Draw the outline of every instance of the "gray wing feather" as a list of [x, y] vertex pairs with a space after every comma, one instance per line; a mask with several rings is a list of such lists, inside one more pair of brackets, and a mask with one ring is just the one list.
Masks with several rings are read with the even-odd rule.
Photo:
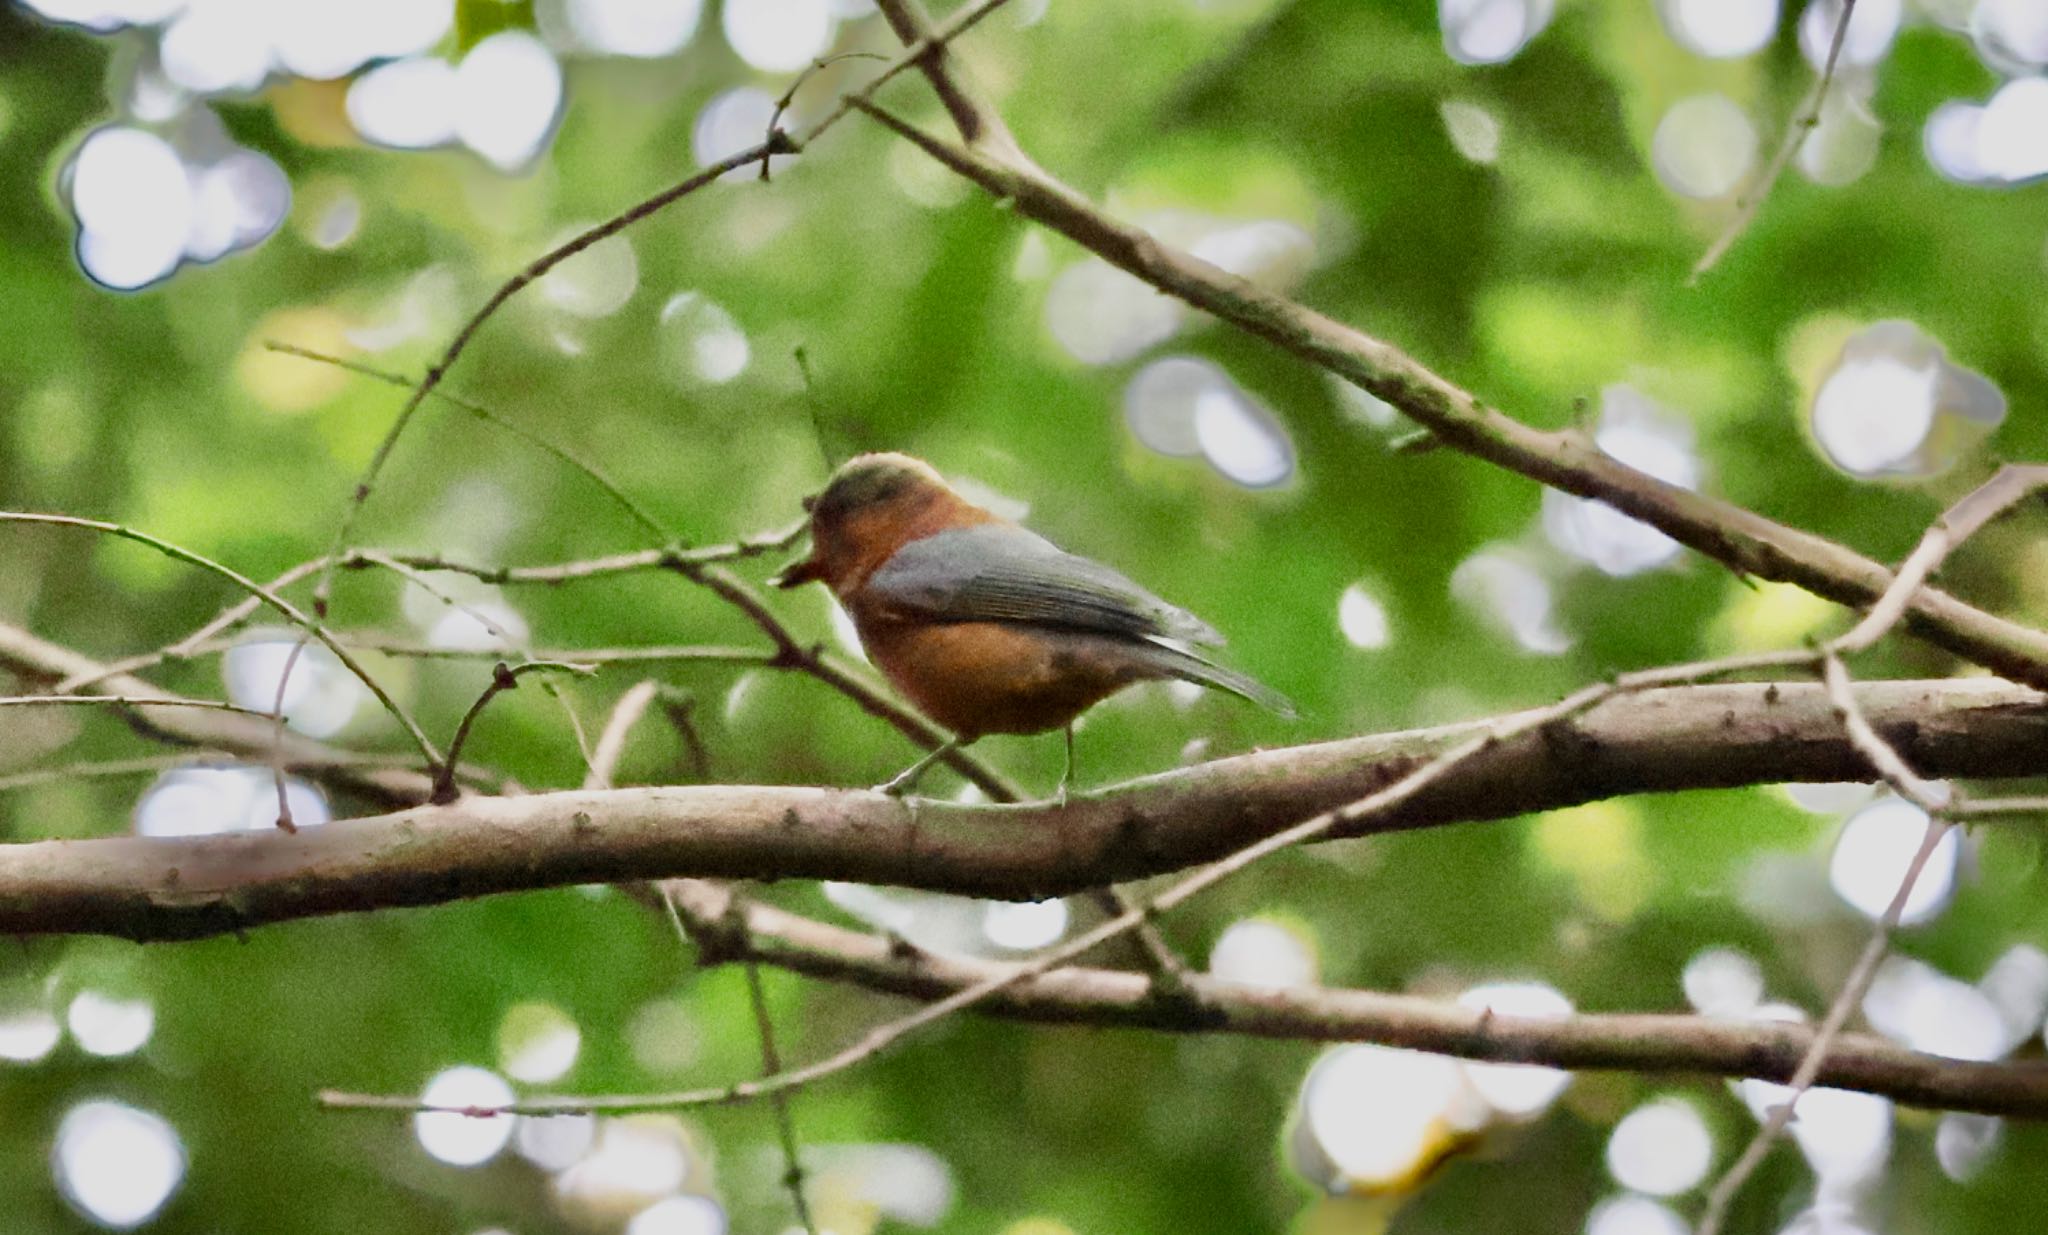
[[943, 531], [905, 545], [867, 579], [866, 590], [891, 605], [947, 621], [1009, 621], [1038, 623], [1142, 637], [1153, 636], [1206, 644], [1221, 644], [1223, 638], [1203, 620], [1159, 598], [1108, 566], [1065, 552], [1040, 536], [1013, 526], [983, 525]]
[[1289, 699], [1246, 674], [1217, 664], [1187, 649], [1151, 640], [1142, 640], [1131, 646], [1142, 660], [1165, 675], [1223, 690], [1266, 708], [1284, 717], [1294, 718], [1298, 713]]

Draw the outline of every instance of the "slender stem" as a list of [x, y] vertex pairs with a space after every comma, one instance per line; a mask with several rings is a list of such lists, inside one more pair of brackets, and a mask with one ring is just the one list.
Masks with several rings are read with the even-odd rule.
[[208, 557], [122, 524], [64, 515], [0, 511], [0, 522], [53, 525], [81, 528], [143, 544], [166, 556], [213, 573], [255, 597], [326, 646], [402, 726], [430, 765], [438, 771], [443, 762], [437, 749], [409, 713], [397, 703], [371, 674], [318, 622], [281, 597], [277, 592]]

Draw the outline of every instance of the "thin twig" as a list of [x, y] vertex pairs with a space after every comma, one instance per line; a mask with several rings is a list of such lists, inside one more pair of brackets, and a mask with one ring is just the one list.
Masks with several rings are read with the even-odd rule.
[[[799, 1222], [808, 1235], [818, 1235], [804, 1191], [805, 1178], [788, 1092], [778, 1092], [770, 1095], [770, 1104], [785, 1164], [782, 1182], [790, 1194]], [[775, 1042], [772, 1020], [767, 1003], [758, 961], [749, 956], [743, 962], [752, 1010], [760, 1042], [764, 1077], [773, 1077], [781, 1074], [783, 1067]]]
[[[544, 660], [568, 661], [574, 657], [542, 657], [535, 653], [524, 638], [517, 636], [482, 609], [464, 602], [440, 586], [425, 573], [380, 552], [365, 550], [357, 555], [398, 575], [444, 605], [476, 622], [502, 646], [494, 652], [499, 654], [508, 649], [516, 653], [524, 664]], [[543, 680], [542, 689], [563, 711], [580, 755], [587, 767], [591, 759], [591, 749], [584, 726], [572, 702], [553, 681]], [[596, 672], [593, 664], [587, 672]], [[289, 665], [283, 676], [288, 676]]]
[[[780, 131], [782, 118], [793, 102], [796, 94], [815, 74], [836, 63], [854, 59], [869, 59], [885, 61], [889, 58], [874, 52], [850, 51], [815, 59], [799, 73], [782, 95], [777, 98], [766, 128], [768, 136], [764, 143]], [[760, 161], [759, 179], [765, 182], [771, 179], [770, 168], [771, 156], [764, 154]]]
[[536, 259], [506, 281], [461, 326], [435, 363], [430, 365], [385, 434], [347, 502], [314, 589], [313, 613], [325, 619], [336, 565], [352, 538], [356, 523], [396, 445], [421, 403], [440, 384], [482, 326], [509, 300], [564, 261], [721, 179], [725, 174], [781, 153], [798, 153], [839, 123], [852, 109], [855, 100], [867, 98], [905, 68], [934, 53], [1006, 1], [980, 0], [959, 12], [918, 46], [907, 50], [876, 77], [839, 104], [799, 140], [776, 129], [762, 142], [726, 157], [583, 232]]
[[269, 720], [271, 712], [222, 701], [184, 698], [162, 698], [128, 695], [72, 695], [0, 696], [0, 707], [43, 706], [93, 706], [185, 708], [226, 712]]
[[1688, 284], [1696, 284], [1703, 275], [1711, 270], [1753, 222], [1762, 205], [1790, 162], [1818, 124], [1820, 112], [1834, 78], [1848, 27], [1853, 16], [1856, 0], [1841, 0], [1842, 12], [1836, 24], [1822, 73], [1799, 112], [1791, 122], [1774, 158], [1759, 181], [1742, 195], [1733, 218], [1698, 260], [1689, 275]]
[[[150, 652], [99, 665], [92, 671], [74, 674], [59, 681], [50, 689], [55, 693], [71, 693], [99, 683], [111, 677], [143, 671], [167, 662], [184, 660], [211, 649], [217, 636], [241, 622], [261, 608], [264, 602], [260, 596], [248, 595], [226, 607], [212, 619], [179, 640]], [[272, 592], [279, 592], [318, 569], [322, 563], [317, 559], [293, 566], [273, 579], [267, 586]]]
[[[271, 708], [272, 739], [269, 748], [268, 759], [277, 806], [275, 826], [286, 833], [295, 833], [297, 829], [291, 812], [288, 788], [282, 754], [285, 743], [286, 717], [284, 703], [292, 672], [307, 647], [307, 635], [303, 631], [294, 642], [279, 671]], [[452, 761], [447, 773], [452, 778]]]
[[1953, 826], [1946, 818], [1931, 815], [1921, 844], [1915, 852], [1893, 896], [1807, 1048], [1788, 1085], [1783, 1101], [1774, 1107], [1739, 1156], [1712, 1188], [1694, 1235], [1719, 1235], [1731, 1204], [1793, 1118], [1797, 1101], [1815, 1084], [1829, 1051], [1868, 990], [1887, 952], [1914, 885], [1936, 849]]
[[[601, 733], [583, 786], [587, 789], [610, 788], [628, 736], [660, 692], [660, 683], [648, 678], [635, 684], [617, 700]], [[778, 1095], [772, 1106], [785, 1164], [784, 1182], [803, 1228], [812, 1235], [817, 1235], [803, 1189], [803, 1174], [793, 1117], [785, 1097]], [[764, 1074], [774, 1076], [782, 1067], [757, 963], [749, 951], [745, 964], [750, 1000], [761, 1046]], [[680, 938], [688, 945], [700, 936], [685, 920], [685, 913], [670, 890], [673, 883], [694, 890], [695, 885], [710, 885], [710, 881], [676, 880], [636, 886], [641, 899], [656, 899]], [[731, 899], [738, 895], [720, 885], [718, 893]]]
[[1928, 814], [1927, 830], [1863, 951], [1828, 1010], [1791, 1081], [1785, 1100], [1773, 1109], [1744, 1150], [1711, 1190], [1695, 1235], [1718, 1235], [1734, 1200], [1794, 1116], [1797, 1101], [1812, 1086], [1834, 1042], [1870, 986], [1888, 950], [1914, 886], [1933, 853], [1954, 826], [1955, 794], [1923, 778], [1876, 728], [1858, 702], [1842, 654], [1871, 647], [1899, 622], [1919, 589], [1954, 549], [2013, 505], [2048, 484], [2048, 466], [2008, 466], [1946, 510], [1930, 527], [1865, 617], [1847, 633], [1821, 646], [1819, 667], [1828, 695], [1849, 739], [1877, 775], [1900, 796]]
[[765, 155], [794, 149], [784, 138], [773, 137], [768, 141], [726, 157], [583, 232], [537, 258], [498, 287], [485, 303], [464, 322], [436, 362], [430, 365], [388, 428], [345, 506], [314, 588], [313, 613], [325, 618], [336, 566], [352, 539], [356, 523], [398, 441], [422, 402], [435, 390], [481, 328], [506, 302], [564, 261], [716, 181], [726, 173], [748, 165]]
[[206, 556], [122, 524], [65, 515], [0, 511], [0, 522], [63, 526], [93, 531], [145, 545], [166, 556], [200, 568], [225, 579], [261, 601], [328, 648], [349, 671], [362, 682], [393, 717], [397, 719], [433, 769], [439, 771], [444, 763], [437, 749], [409, 713], [392, 698], [380, 683], [315, 619], [306, 615], [275, 591]]
[[[81, 762], [35, 768], [0, 776], [0, 792], [91, 778], [109, 778], [157, 773], [218, 763], [242, 762], [233, 751], [200, 749], [172, 755]], [[385, 757], [363, 755], [349, 760], [325, 760], [314, 765], [289, 757], [284, 764], [291, 771], [311, 770], [320, 771], [336, 767], [359, 768], [399, 768], [408, 766]], [[164, 706], [164, 699], [138, 699], [141, 706]], [[180, 706], [179, 702], [173, 701], [168, 706]]]
[[660, 684], [652, 679], [644, 679], [625, 691], [615, 703], [588, 762], [588, 771], [583, 784], [586, 789], [612, 788], [618, 764], [628, 736], [659, 691]]
[[437, 804], [445, 804], [454, 800], [456, 796], [453, 769], [478, 717], [498, 694], [515, 689], [520, 678], [530, 673], [554, 671], [588, 674], [594, 672], [594, 667], [567, 662], [531, 660], [510, 667], [502, 661], [493, 666], [492, 679], [462, 718], [451, 741], [449, 760], [437, 778], [431, 801]]
[[[1439, 375], [1396, 346], [1227, 272], [1107, 213], [1033, 164], [934, 136], [864, 99], [849, 101], [1023, 217], [1042, 224], [1151, 287], [1261, 339], [1391, 404], [1450, 447], [1566, 493], [1602, 501], [1744, 576], [1793, 583], [1824, 598], [1863, 609], [1873, 603], [1893, 578], [1889, 569], [1834, 542], [1772, 521], [1745, 508], [1658, 480], [1606, 454], [1577, 431], [1546, 431], [1521, 423]], [[1932, 587], [1915, 591], [1904, 620], [1911, 633], [2012, 680], [2048, 690], [2048, 633], [1987, 613]]]
[[926, 36], [910, 44], [875, 77], [844, 98], [795, 143], [798, 149], [807, 148], [900, 73], [914, 65], [922, 67], [932, 57], [1003, 5], [1008, 0], [978, 0], [955, 11]]
[[[1031, 978], [1045, 974], [1187, 901], [1272, 854], [1394, 809], [1479, 754], [1496, 749], [1510, 738], [1563, 721], [1621, 693], [1727, 673], [1758, 658], [1744, 657], [1642, 671], [1583, 688], [1547, 707], [1520, 714], [1438, 754], [1374, 793], [1277, 831], [1181, 879], [1142, 906], [1104, 922], [1025, 962], [928, 1004], [892, 1022], [876, 1027], [851, 1045], [831, 1055], [771, 1077], [719, 1087], [658, 1094], [531, 1098], [499, 1106], [458, 1108], [472, 1114], [513, 1113], [540, 1114], [667, 1109], [736, 1102], [802, 1088], [868, 1061], [928, 1026]], [[374, 1095], [323, 1091], [321, 1104], [336, 1109], [438, 1110], [411, 1095]]]
[[1844, 655], [1868, 649], [1898, 624], [1918, 591], [1956, 548], [1997, 517], [2048, 485], [2048, 465], [2007, 465], [2000, 468], [1992, 477], [1950, 506], [1931, 526], [1899, 568], [1889, 586], [1855, 627], [1832, 642], [1832, 649]]
[[[435, 389], [431, 393], [440, 400], [530, 444], [571, 467], [602, 489], [619, 507], [662, 545], [674, 544], [676, 537], [647, 509], [588, 460], [543, 435], [466, 398]], [[328, 365], [404, 389], [413, 389], [417, 384], [414, 379], [358, 361], [281, 341], [266, 341], [265, 349]]]
[[[771, 650], [733, 645], [706, 645], [653, 645], [642, 647], [585, 648], [534, 648], [530, 654], [537, 659], [569, 660], [596, 665], [662, 662], [703, 661], [765, 667], [776, 661], [778, 654]], [[428, 646], [409, 642], [389, 642], [370, 636], [343, 636], [344, 642], [353, 649], [376, 652], [383, 655], [419, 659], [486, 659], [504, 655], [502, 649]]]

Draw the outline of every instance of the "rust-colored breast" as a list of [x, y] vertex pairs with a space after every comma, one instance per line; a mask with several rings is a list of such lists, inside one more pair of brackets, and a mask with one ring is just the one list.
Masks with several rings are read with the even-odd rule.
[[843, 560], [835, 561], [827, 578], [844, 600], [861, 587], [868, 577], [906, 544], [946, 530], [1004, 521], [989, 511], [958, 498], [949, 490], [934, 487], [924, 494], [921, 501], [856, 512], [847, 519], [843, 538], [845, 549]]
[[967, 739], [991, 733], [1039, 733], [1062, 727], [1087, 708], [1132, 681], [1155, 675], [1111, 639], [1077, 632], [1037, 629], [1008, 623], [922, 623], [894, 621], [865, 613], [857, 603], [852, 612], [870, 658], [902, 693], [934, 719]]

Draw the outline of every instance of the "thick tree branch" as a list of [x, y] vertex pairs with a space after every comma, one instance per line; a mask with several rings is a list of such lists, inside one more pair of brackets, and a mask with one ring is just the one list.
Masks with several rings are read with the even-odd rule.
[[[138, 939], [192, 938], [309, 916], [440, 902], [539, 887], [677, 877], [828, 878], [1006, 898], [1040, 898], [1173, 871], [1229, 855], [1312, 814], [1361, 799], [1451, 748], [1515, 722], [1508, 718], [1242, 755], [1076, 797], [1068, 805], [972, 806], [936, 801], [903, 802], [866, 791], [726, 786], [669, 787], [473, 799], [329, 825], [296, 837], [248, 834], [173, 840], [132, 837], [0, 846], [0, 933], [102, 933]], [[1869, 779], [1869, 768], [1838, 722], [1824, 688], [1809, 682], [1681, 687], [1626, 694], [1483, 751], [1362, 830], [1377, 832], [1511, 816], [1626, 793], [1811, 780]], [[2040, 694], [1992, 679], [1862, 684], [1855, 696], [1873, 726], [1928, 775], [1990, 777], [2048, 774], [2048, 711]]]
[[[923, 132], [863, 99], [857, 106], [1023, 216], [1041, 223], [1157, 289], [1246, 331], [1389, 402], [1446, 444], [1561, 491], [1605, 502], [1740, 573], [1796, 585], [1847, 606], [1868, 607], [1893, 577], [1886, 567], [1839, 544], [1706, 495], [1662, 482], [1604, 453], [1583, 432], [1537, 430], [1494, 409], [1395, 346], [1220, 269], [1109, 215], [1028, 161], [1004, 161], [992, 148], [961, 145]], [[2048, 633], [1997, 617], [1931, 587], [1916, 590], [1903, 620], [1909, 632], [2018, 682], [2048, 689]]]
[[[1275, 990], [1190, 975], [1187, 1000], [1160, 1000], [1145, 975], [1123, 971], [1069, 967], [1028, 979], [985, 1000], [983, 1013], [1029, 1022], [1105, 1025], [1189, 1033], [1225, 1033], [1286, 1040], [1378, 1043], [1478, 1060], [1538, 1063], [1567, 1068], [1700, 1073], [1785, 1081], [1792, 1077], [1815, 1035], [1812, 1027], [1786, 1022], [1750, 1023], [1687, 1015], [1581, 1014], [1555, 1019], [1501, 1017], [1446, 1001], [1369, 991], [1310, 987]], [[1003, 973], [1004, 963], [906, 950], [884, 938], [819, 922], [766, 904], [746, 903], [732, 933], [759, 960], [803, 974], [928, 1003]], [[2048, 1064], [1965, 1063], [1906, 1050], [1872, 1036], [1845, 1033], [1834, 1040], [1818, 1073], [1818, 1084], [1881, 1093], [1908, 1104], [2006, 1114], [2048, 1114]], [[716, 885], [695, 884], [687, 895], [692, 914], [716, 920], [729, 912], [729, 893]]]

